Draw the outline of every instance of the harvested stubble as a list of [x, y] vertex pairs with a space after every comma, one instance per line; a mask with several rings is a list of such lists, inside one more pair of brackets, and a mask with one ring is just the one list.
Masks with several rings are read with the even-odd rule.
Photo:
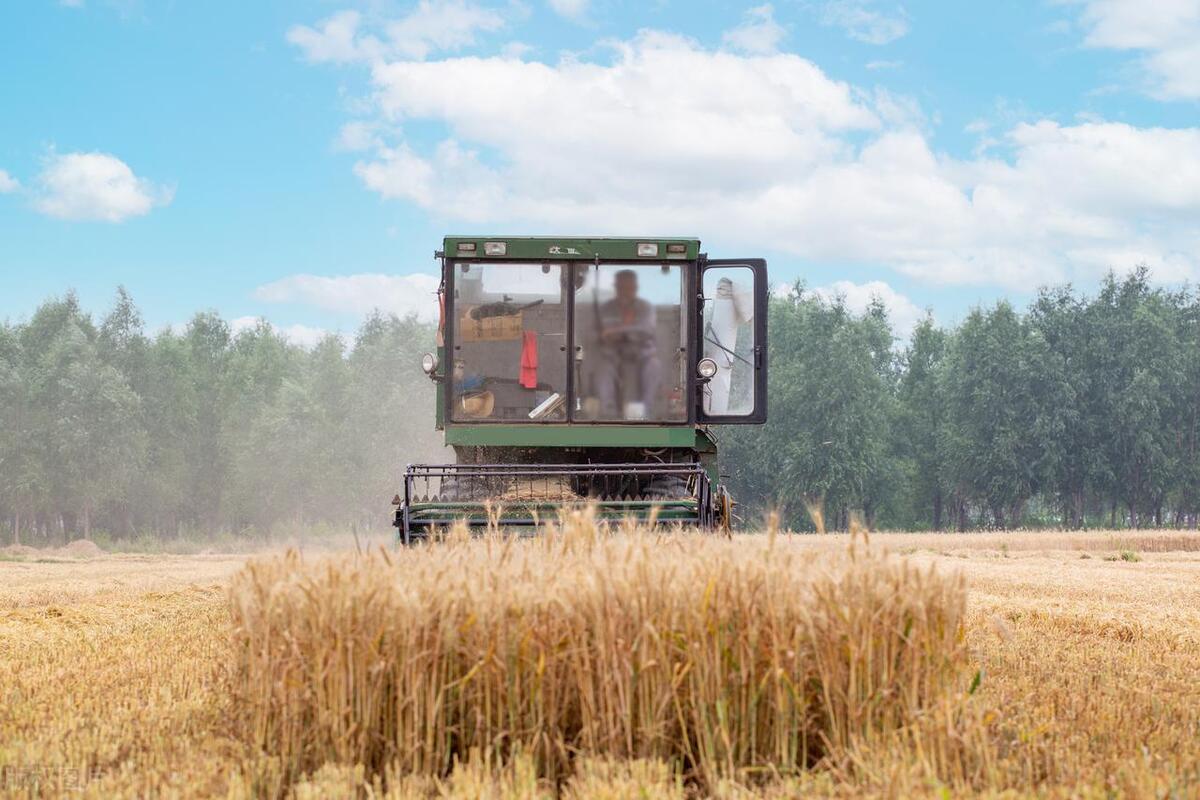
[[948, 763], [961, 757], [946, 736], [931, 745], [930, 729], [951, 730], [970, 676], [962, 631], [965, 593], [962, 580], [864, 549], [817, 554], [776, 546], [774, 536], [734, 542], [687, 535], [664, 537], [628, 530], [612, 536], [585, 511], [568, 517], [537, 541], [451, 538], [448, 544], [306, 562], [296, 553], [250, 565], [232, 583], [235, 661], [229, 677], [234, 709], [251, 746], [281, 765], [287, 783], [330, 762], [362, 765], [373, 775], [446, 776], [463, 760], [496, 764], [527, 758], [542, 779], [566, 780], [580, 759], [642, 759], [670, 764], [677, 775], [711, 789], [723, 779], [798, 773], [816, 764], [846, 770], [869, 748], [911, 745], [914, 736], [925, 737], [917, 752], [933, 775], [961, 771]]

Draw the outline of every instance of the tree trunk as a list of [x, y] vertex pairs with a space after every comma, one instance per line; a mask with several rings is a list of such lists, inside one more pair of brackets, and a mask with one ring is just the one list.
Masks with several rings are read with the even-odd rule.
[[82, 512], [82, 516], [83, 538], [90, 539], [91, 535], [91, 514], [90, 503], [85, 503]]
[[1137, 513], [1135, 504], [1131, 501], [1128, 505], [1129, 517], [1129, 528], [1135, 530], [1137, 529], [1138, 525]]
[[1011, 528], [1016, 529], [1020, 527], [1023, 521], [1026, 501], [1023, 497], [1015, 501], [1008, 511], [1007, 516], [1008, 521]]
[[21, 529], [21, 514], [19, 509], [16, 509], [14, 513], [14, 545], [21, 545], [20, 537]]
[[1117, 502], [1114, 498], [1111, 502], [1110, 511], [1110, 529], [1116, 529], [1116, 524]]
[[933, 498], [933, 530], [938, 531], [942, 530], [943, 499], [940, 491], [935, 491]]

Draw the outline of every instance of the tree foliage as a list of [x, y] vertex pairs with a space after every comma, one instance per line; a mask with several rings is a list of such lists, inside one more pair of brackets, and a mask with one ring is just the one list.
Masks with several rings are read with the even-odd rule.
[[861, 315], [849, 314], [841, 300], [824, 300], [800, 287], [770, 305], [770, 422], [761, 429], [729, 428], [723, 434], [735, 496], [744, 501], [741, 515], [752, 522], [767, 509], [781, 510], [792, 526], [808, 526], [807, 504], [822, 503], [825, 523], [842, 528], [850, 512], [862, 512], [873, 525], [901, 528], [1007, 528], [1027, 525], [1196, 526], [1200, 505], [1200, 296], [1191, 290], [1173, 291], [1152, 285], [1146, 269], [1138, 267], [1122, 279], [1110, 274], [1093, 298], [1066, 287], [1043, 288], [1023, 314], [1006, 302], [973, 309], [955, 329], [939, 328], [930, 317], [920, 321], [903, 347], [880, 346], [880, 335], [889, 336], [884, 310], [877, 304]]
[[365, 322], [351, 351], [340, 337], [329, 335], [310, 351], [293, 345], [265, 322], [234, 335], [228, 323], [214, 313], [198, 313], [182, 331], [164, 330], [150, 337], [131, 297], [121, 288], [111, 311], [96, 325], [71, 295], [44, 303], [26, 323], [0, 325], [0, 525], [12, 539], [62, 539], [89, 534], [95, 526], [119, 536], [147, 533], [176, 536], [188, 530], [264, 529], [281, 522], [387, 525], [388, 505], [404, 456], [436, 449], [432, 426], [433, 388], [418, 368], [420, 354], [432, 344], [433, 330], [410, 319], [376, 315]]
[[[941, 529], [1041, 525], [1196, 526], [1200, 505], [1200, 294], [1155, 286], [1144, 268], [1120, 277], [1111, 274], [1091, 297], [1067, 287], [1043, 288], [1023, 313], [1005, 302], [974, 309], [955, 328], [942, 328], [928, 316], [898, 343], [882, 302], [854, 314], [841, 299], [823, 299], [799, 285], [770, 301], [770, 421], [765, 425], [720, 429], [722, 467], [748, 525], [777, 509], [793, 527], [809, 525], [808, 506], [819, 505], [830, 528], [843, 528], [856, 512], [878, 527]], [[182, 329], [148, 334], [138, 308], [122, 288], [109, 312], [97, 324], [72, 295], [47, 301], [25, 321], [0, 325], [0, 537], [64, 539], [89, 533], [182, 535], [189, 530], [264, 530], [281, 523], [383, 526], [404, 463], [444, 459], [432, 423], [435, 391], [418, 367], [420, 353], [433, 345], [429, 325], [378, 313], [366, 318], [351, 340], [330, 335], [309, 350], [293, 345], [265, 322], [236, 334], [216, 313], [199, 313]]]

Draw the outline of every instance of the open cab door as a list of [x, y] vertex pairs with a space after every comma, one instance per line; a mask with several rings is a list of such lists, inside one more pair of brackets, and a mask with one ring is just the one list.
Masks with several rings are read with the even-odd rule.
[[698, 420], [706, 424], [760, 424], [766, 421], [767, 401], [767, 333], [768, 289], [766, 263], [764, 259], [702, 259], [700, 265], [699, 337], [701, 358], [711, 359], [717, 363], [716, 374], [700, 386]]

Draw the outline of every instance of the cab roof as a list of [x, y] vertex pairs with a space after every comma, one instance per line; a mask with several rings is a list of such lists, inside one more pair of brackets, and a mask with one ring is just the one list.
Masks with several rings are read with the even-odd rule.
[[700, 240], [696, 238], [678, 237], [639, 237], [627, 238], [605, 237], [553, 237], [545, 236], [527, 237], [452, 235], [444, 238], [444, 252], [447, 258], [464, 258], [590, 260], [597, 257], [609, 260], [650, 260], [654, 259], [695, 260], [699, 257]]

